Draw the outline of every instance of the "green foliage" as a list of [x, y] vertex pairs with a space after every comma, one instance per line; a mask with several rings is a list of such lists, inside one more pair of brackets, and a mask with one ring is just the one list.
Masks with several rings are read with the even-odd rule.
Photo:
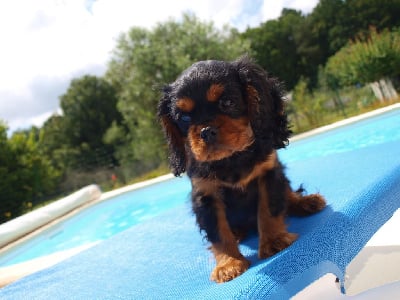
[[310, 33], [315, 37], [321, 51], [322, 59], [318, 64], [324, 64], [325, 60], [339, 49], [346, 43], [353, 33], [348, 32], [347, 23], [348, 15], [346, 12], [346, 6], [348, 2], [340, 0], [320, 0], [319, 2], [310, 15], [308, 20], [312, 29]]
[[344, 47], [333, 56], [329, 60], [326, 67], [327, 72], [331, 77], [336, 79], [343, 85], [349, 85], [359, 83], [367, 83], [377, 81], [384, 77], [390, 77], [400, 75], [400, 30], [390, 31], [386, 30], [379, 34], [375, 29], [371, 29], [368, 37], [361, 36]]
[[[390, 104], [390, 102], [384, 103], [377, 101], [372, 91], [368, 85], [363, 87], [348, 87], [340, 88], [336, 91], [340, 96], [342, 103], [342, 108], [335, 106], [333, 95], [333, 91], [327, 92], [322, 88], [311, 90], [306, 90], [305, 94], [306, 98], [305, 105], [315, 105], [317, 107], [313, 109], [307, 106], [306, 111], [313, 112], [318, 115], [314, 120], [310, 121], [306, 116], [303, 110], [299, 106], [295, 107], [295, 100], [294, 98], [287, 103], [287, 110], [294, 134], [297, 134], [303, 132], [341, 120], [344, 118], [344, 110], [347, 117], [355, 116], [361, 113], [367, 112], [384, 106]], [[313, 104], [314, 101], [318, 103]]]
[[319, 65], [325, 65], [329, 57], [335, 53], [358, 35], [367, 33], [370, 26], [374, 26], [379, 31], [386, 29], [392, 29], [400, 26], [400, 1], [384, 0], [320, 0], [310, 15], [303, 16], [299, 11], [284, 9], [278, 19], [268, 21], [258, 27], [246, 30], [241, 36], [249, 39], [254, 56], [265, 69], [285, 82], [288, 89], [292, 90], [301, 77], [309, 78], [309, 85], [314, 88], [317, 86], [318, 70]]
[[3, 222], [18, 215], [42, 199], [47, 194], [53, 191], [57, 182], [58, 174], [51, 164], [49, 160], [41, 154], [38, 145], [38, 135], [39, 131], [37, 128], [33, 128], [29, 131], [14, 133], [10, 139], [7, 139], [5, 126], [0, 124], [0, 175], [2, 179], [0, 182], [0, 222]]
[[[345, 27], [344, 33], [348, 32], [346, 36], [348, 41], [349, 39], [353, 39], [359, 35], [368, 35], [370, 27], [374, 27], [377, 31], [381, 31], [385, 29], [391, 30], [400, 26], [400, 20], [399, 16], [400, 12], [400, 1], [396, 0], [346, 0], [343, 8], [345, 13], [342, 20], [344, 21]], [[339, 50], [343, 44], [334, 50]]]
[[325, 64], [326, 60], [359, 34], [366, 34], [371, 26], [374, 26], [377, 30], [390, 29], [400, 26], [400, 20], [398, 16], [400, 12], [400, 2], [389, 0], [348, 0], [344, 1], [340, 0], [320, 0], [308, 18], [311, 25], [311, 34], [315, 36], [321, 50], [323, 60], [317, 63]]
[[306, 50], [308, 41], [307, 34], [305, 34], [305, 17], [298, 11], [285, 9], [278, 19], [269, 21], [256, 28], [249, 29], [242, 35], [251, 41], [251, 47], [254, 53], [255, 58], [259, 64], [263, 67], [270, 73], [284, 80], [288, 89], [292, 89], [300, 77], [307, 62], [306, 58], [303, 59], [299, 49], [302, 48], [304, 53]]
[[122, 35], [119, 39], [106, 75], [116, 88], [118, 92], [118, 109], [123, 114], [125, 128], [119, 129], [114, 125], [106, 138], [110, 141], [110, 136], [121, 136], [121, 132], [129, 132], [125, 137], [125, 145], [119, 145], [118, 154], [123, 163], [135, 162], [138, 172], [141, 173], [155, 167], [165, 160], [166, 148], [156, 116], [156, 109], [158, 101], [161, 95], [160, 90], [166, 84], [174, 81], [179, 74], [197, 60], [217, 59], [232, 60], [249, 51], [249, 44], [240, 38], [237, 31], [228, 27], [218, 31], [212, 23], [202, 23], [195, 16], [185, 14], [181, 22], [170, 20], [162, 24], [158, 24], [153, 30], [134, 27], [127, 33]]
[[[67, 147], [60, 147], [64, 153], [71, 154], [69, 158], [71, 167], [75, 168], [80, 167], [84, 169], [89, 169], [102, 164], [112, 163], [112, 161], [103, 161], [101, 157], [112, 155], [114, 150], [112, 145], [103, 144], [103, 137], [113, 122], [121, 123], [121, 116], [116, 107], [117, 103], [117, 98], [115, 88], [104, 79], [87, 75], [80, 78], [72, 80], [70, 86], [65, 94], [60, 97], [60, 102], [63, 112], [63, 116], [60, 120], [61, 130], [59, 131], [55, 128], [49, 130], [48, 134], [54, 134], [58, 133], [63, 140], [60, 146], [64, 144]], [[58, 124], [53, 124], [53, 126], [58, 126]], [[67, 151], [70, 149], [74, 151]]]
[[347, 117], [346, 109], [339, 91], [340, 85], [338, 79], [330, 74], [320, 65], [318, 72], [318, 89], [320, 92], [325, 94], [332, 99], [333, 105], [336, 111], [342, 113], [343, 117]]
[[18, 178], [16, 161], [16, 157], [9, 145], [7, 137], [7, 129], [6, 125], [0, 122], [0, 175], [2, 179], [0, 181], [0, 213], [0, 222], [3, 222], [19, 214], [21, 210], [20, 211], [20, 206], [17, 202], [18, 197], [22, 196], [23, 192], [15, 188], [15, 187], [18, 182]]
[[321, 113], [324, 109], [323, 104], [327, 101], [327, 97], [324, 93], [316, 92], [312, 93], [308, 88], [308, 83], [307, 79], [301, 78], [298, 83], [293, 90], [292, 95], [292, 100], [290, 103], [290, 110], [294, 116], [296, 124], [297, 130], [303, 130], [299, 124], [299, 118], [305, 118], [307, 121], [309, 127], [314, 127], [320, 123], [323, 114]]

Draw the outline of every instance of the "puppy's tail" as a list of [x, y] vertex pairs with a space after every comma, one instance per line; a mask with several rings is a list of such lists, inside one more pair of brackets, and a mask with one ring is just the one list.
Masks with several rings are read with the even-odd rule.
[[319, 194], [315, 194], [305, 195], [305, 190], [302, 185], [295, 191], [290, 191], [288, 197], [289, 202], [288, 205], [288, 214], [294, 216], [305, 216], [313, 214], [322, 210], [326, 207], [326, 202], [323, 196]]

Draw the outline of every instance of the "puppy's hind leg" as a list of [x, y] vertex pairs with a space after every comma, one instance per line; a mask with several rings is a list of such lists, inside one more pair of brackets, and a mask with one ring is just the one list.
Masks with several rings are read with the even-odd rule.
[[288, 205], [288, 214], [296, 216], [305, 216], [313, 214], [318, 212], [324, 209], [326, 205], [326, 202], [323, 196], [317, 193], [317, 194], [304, 195], [305, 190], [301, 187], [296, 191], [291, 190], [289, 186], [287, 189]]

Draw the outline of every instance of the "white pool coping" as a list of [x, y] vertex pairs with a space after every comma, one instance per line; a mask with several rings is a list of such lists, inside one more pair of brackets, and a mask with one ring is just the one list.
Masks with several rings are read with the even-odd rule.
[[161, 182], [174, 178], [175, 178], [173, 174], [167, 174], [155, 178], [140, 182], [123, 187], [118, 189], [103, 193], [102, 194], [99, 200], [100, 201], [108, 200], [109, 199], [119, 195], [125, 193], [141, 188]]
[[0, 225], [0, 249], [5, 246], [45, 225], [54, 220], [64, 215], [78, 207], [86, 203], [88, 203], [101, 197], [101, 191], [97, 185], [91, 185], [81, 189], [78, 191], [66, 197], [30, 212]]

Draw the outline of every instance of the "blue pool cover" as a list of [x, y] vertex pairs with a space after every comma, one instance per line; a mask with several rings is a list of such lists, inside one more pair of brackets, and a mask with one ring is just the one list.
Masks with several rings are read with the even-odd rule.
[[299, 239], [289, 248], [266, 260], [257, 260], [258, 238], [254, 236], [244, 241], [239, 248], [252, 263], [251, 268], [241, 276], [228, 283], [218, 284], [210, 281], [209, 277], [215, 263], [196, 226], [188, 204], [176, 208], [138, 225], [111, 238], [90, 249], [52, 267], [24, 278], [0, 290], [0, 299], [280, 299], [287, 299], [326, 273], [333, 273], [343, 280], [345, 268], [370, 238], [393, 214], [400, 204], [400, 140], [339, 153], [288, 163], [287, 170], [294, 187], [302, 182], [309, 192], [319, 192], [326, 197], [329, 206], [322, 212], [308, 218], [289, 218], [289, 230], [300, 234]]

